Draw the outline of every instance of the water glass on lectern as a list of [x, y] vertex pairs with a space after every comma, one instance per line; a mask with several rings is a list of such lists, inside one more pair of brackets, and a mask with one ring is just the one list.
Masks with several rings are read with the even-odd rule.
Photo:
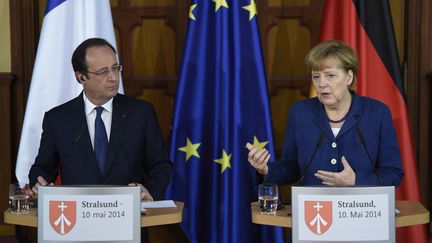
[[278, 197], [278, 188], [276, 184], [266, 183], [259, 185], [258, 192], [259, 199], [260, 209], [261, 214], [275, 214], [277, 209]]
[[20, 186], [20, 184], [16, 183], [12, 184], [10, 184], [9, 189], [9, 209], [12, 214], [26, 214], [28, 213], [29, 205], [29, 200], [28, 187], [29, 186], [25, 185]]

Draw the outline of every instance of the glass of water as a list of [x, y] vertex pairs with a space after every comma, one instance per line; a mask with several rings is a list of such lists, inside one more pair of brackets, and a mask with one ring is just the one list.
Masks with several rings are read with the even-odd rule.
[[276, 184], [269, 183], [259, 184], [258, 193], [259, 198], [260, 210], [261, 214], [275, 214], [277, 209], [278, 197], [278, 188]]
[[28, 213], [29, 205], [29, 197], [28, 190], [29, 190], [27, 185], [24, 185], [20, 186], [20, 184], [16, 183], [12, 184], [10, 184], [9, 189], [9, 209], [12, 214], [26, 214]]

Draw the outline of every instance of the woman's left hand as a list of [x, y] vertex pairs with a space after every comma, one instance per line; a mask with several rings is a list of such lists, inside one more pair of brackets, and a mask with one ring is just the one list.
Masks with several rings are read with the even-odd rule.
[[322, 180], [322, 184], [333, 186], [355, 185], [355, 177], [356, 177], [355, 173], [344, 156], [343, 155], [341, 160], [344, 167], [344, 169], [340, 172], [333, 172], [318, 170], [315, 174], [316, 177]]

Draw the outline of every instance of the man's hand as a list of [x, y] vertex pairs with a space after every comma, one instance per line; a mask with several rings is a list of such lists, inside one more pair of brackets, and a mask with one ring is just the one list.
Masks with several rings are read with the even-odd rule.
[[316, 177], [322, 180], [322, 184], [333, 186], [355, 185], [355, 181], [356, 177], [355, 173], [344, 156], [343, 155], [341, 160], [344, 167], [343, 171], [339, 172], [330, 172], [326, 171], [318, 170], [315, 174]]
[[37, 195], [38, 193], [38, 188], [41, 186], [45, 186], [49, 185], [51, 186], [55, 184], [52, 183], [48, 184], [48, 183], [42, 176], [38, 176], [37, 181], [37, 183], [33, 186], [31, 191], [28, 192], [32, 195], [34, 195], [32, 194]]
[[144, 201], [153, 201], [153, 198], [149, 192], [142, 184], [138, 183], [131, 183], [127, 185], [130, 186], [139, 186], [140, 188], [141, 196], [141, 200]]
[[257, 170], [259, 174], [264, 175], [264, 176], [268, 174], [268, 168], [267, 164], [271, 156], [269, 152], [269, 151], [264, 148], [263, 149], [255, 148], [249, 143], [247, 143], [246, 146], [247, 147], [249, 151], [248, 158], [249, 163]]

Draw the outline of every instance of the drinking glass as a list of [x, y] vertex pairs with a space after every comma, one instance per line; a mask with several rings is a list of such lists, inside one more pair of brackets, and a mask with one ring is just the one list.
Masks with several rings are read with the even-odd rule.
[[258, 193], [259, 198], [260, 210], [261, 214], [275, 214], [277, 209], [278, 197], [278, 188], [276, 184], [269, 183], [259, 184]]
[[29, 205], [29, 201], [28, 186], [26, 185], [21, 185], [17, 183], [13, 183], [15, 184], [10, 184], [9, 189], [9, 209], [12, 214], [26, 214], [28, 213]]

